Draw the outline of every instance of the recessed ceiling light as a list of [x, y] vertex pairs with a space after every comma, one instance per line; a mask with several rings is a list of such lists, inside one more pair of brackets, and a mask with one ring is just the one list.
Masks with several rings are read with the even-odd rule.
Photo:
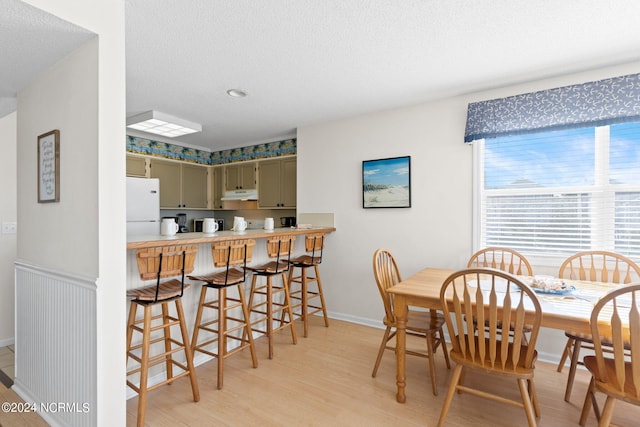
[[133, 129], [164, 136], [171, 137], [175, 137], [202, 131], [202, 125], [155, 111], [149, 111], [132, 117], [127, 119], [127, 127]]
[[246, 97], [247, 95], [246, 91], [239, 89], [230, 89], [226, 92], [230, 97], [241, 98]]

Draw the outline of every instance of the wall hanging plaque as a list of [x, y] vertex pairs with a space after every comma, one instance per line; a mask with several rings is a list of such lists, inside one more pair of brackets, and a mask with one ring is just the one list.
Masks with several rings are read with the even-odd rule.
[[54, 130], [38, 136], [38, 203], [59, 202], [60, 182], [60, 172], [59, 167], [60, 163], [59, 144], [59, 138], [60, 134], [59, 130]]

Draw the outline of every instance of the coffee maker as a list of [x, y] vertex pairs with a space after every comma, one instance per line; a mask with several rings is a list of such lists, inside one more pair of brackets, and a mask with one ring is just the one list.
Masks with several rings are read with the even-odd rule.
[[296, 224], [296, 217], [294, 216], [290, 216], [286, 217], [280, 217], [281, 226], [284, 227], [294, 227]]
[[187, 214], [185, 213], [179, 213], [177, 214], [176, 215], [176, 222], [178, 225], [178, 233], [185, 233], [189, 232], [189, 229], [187, 225]]

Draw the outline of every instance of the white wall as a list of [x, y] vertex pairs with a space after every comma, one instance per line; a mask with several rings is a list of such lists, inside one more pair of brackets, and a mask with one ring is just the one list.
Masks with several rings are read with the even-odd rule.
[[[337, 231], [327, 239], [326, 266], [322, 272], [330, 311], [357, 318], [381, 320], [382, 307], [372, 273], [372, 256], [376, 248], [387, 247], [394, 253], [405, 277], [428, 265], [454, 268], [461, 264], [470, 249], [470, 242], [465, 237], [471, 235], [471, 196], [468, 190], [471, 184], [470, 158], [471, 148], [460, 142], [464, 128], [465, 112], [460, 102], [444, 101], [401, 109], [298, 129], [298, 212], [334, 212]], [[362, 160], [411, 155], [412, 208], [362, 209]]]
[[[16, 193], [17, 187], [16, 176], [17, 172], [16, 163], [16, 112], [0, 118], [0, 150], [2, 154], [0, 158], [0, 194], [2, 198], [0, 205], [0, 222], [17, 222], [17, 206]], [[13, 264], [16, 258], [16, 235], [0, 234], [0, 348], [14, 343], [14, 273]]]
[[[90, 277], [98, 277], [98, 177], [96, 173], [98, 145], [89, 141], [97, 141], [98, 73], [98, 41], [94, 39], [56, 64], [20, 93], [18, 99], [18, 131], [19, 135], [18, 154], [19, 163], [18, 184], [20, 191], [18, 206], [22, 226], [18, 240], [18, 257], [31, 263], [62, 271], [72, 272]], [[60, 130], [60, 203], [37, 203], [37, 136], [55, 129]], [[56, 101], [64, 104], [64, 108], [51, 108]], [[75, 91], [70, 98], [69, 91]]]
[[[120, 0], [96, 0], [88, 3], [75, 0], [26, 0], [32, 5], [95, 33], [96, 37], [71, 55], [76, 55], [85, 73], [77, 72], [73, 64], [68, 64], [67, 74], [57, 73], [56, 65], [18, 95], [18, 216], [24, 225], [18, 235], [18, 255], [20, 261], [47, 270], [59, 271], [77, 277], [87, 277], [95, 283], [95, 309], [88, 321], [95, 323], [95, 371], [87, 373], [96, 383], [97, 402], [84, 425], [125, 425], [125, 322], [126, 316], [125, 291], [126, 269], [125, 206], [125, 71], [124, 2]], [[38, 205], [36, 196], [35, 147], [37, 135], [53, 129], [61, 129], [61, 203]], [[64, 359], [65, 354], [45, 354], [40, 357], [56, 357]], [[21, 355], [17, 354], [16, 369], [20, 371]], [[67, 351], [83, 352], [84, 348], [71, 348]], [[28, 224], [33, 230], [22, 234]]]
[[[376, 248], [387, 247], [393, 252], [405, 278], [426, 266], [458, 269], [463, 268], [472, 252], [472, 147], [463, 143], [468, 102], [494, 98], [640, 72], [640, 62], [624, 65], [431, 102], [412, 107], [392, 110], [298, 129], [297, 151], [298, 167], [298, 212], [334, 212], [337, 231], [328, 238], [322, 272], [328, 308], [334, 316], [372, 324], [381, 324], [383, 309], [372, 273], [372, 256]], [[362, 209], [362, 193], [361, 162], [365, 160], [411, 155], [412, 208], [406, 209]], [[546, 331], [539, 348], [547, 359], [558, 358], [564, 344], [564, 335], [559, 331]], [[558, 266], [538, 266], [533, 267], [554, 274]]]

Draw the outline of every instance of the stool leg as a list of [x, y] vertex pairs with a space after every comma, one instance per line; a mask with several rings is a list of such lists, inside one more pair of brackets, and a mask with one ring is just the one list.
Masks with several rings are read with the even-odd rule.
[[267, 304], [266, 309], [267, 313], [266, 324], [266, 332], [268, 339], [268, 349], [269, 359], [273, 359], [273, 334], [272, 330], [273, 326], [273, 310], [272, 279], [272, 275], [266, 276], [267, 284]]
[[324, 318], [325, 326], [328, 327], [329, 325], [328, 317], [323, 292], [322, 285], [320, 277], [319, 269], [318, 265], [314, 265], [318, 290], [319, 295]]
[[191, 347], [192, 352], [196, 352], [198, 344], [197, 338], [198, 340], [199, 331], [202, 319], [204, 305], [207, 291], [208, 287], [203, 285], [201, 289], [200, 297], [196, 317], [194, 324], [194, 328], [192, 336]]
[[307, 278], [307, 268], [302, 266], [301, 271], [301, 291], [302, 305], [301, 310], [304, 329], [304, 333], [303, 336], [306, 337], [308, 336], [308, 303], [309, 305], [308, 298], [308, 293], [307, 285], [308, 287]]
[[[250, 335], [253, 339], [252, 334], [252, 323], [250, 318], [253, 306], [252, 307], [253, 301], [255, 281], [255, 275], [253, 275], [252, 280], [251, 288], [249, 294], [249, 298], [247, 306], [246, 304], [248, 314], [245, 314], [245, 320], [247, 323], [246, 327], [243, 331], [242, 340], [248, 339], [245, 334]], [[243, 287], [243, 283], [239, 284], [239, 289], [242, 290], [242, 294], [241, 298], [245, 298]]]
[[285, 290], [285, 302], [284, 300], [289, 317], [289, 325], [291, 329], [292, 341], [293, 344], [297, 344], [297, 340], [293, 314], [291, 306], [291, 302], [289, 290], [289, 285], [287, 281], [287, 275], [283, 272], [281, 276], [282, 277], [284, 292]]
[[250, 309], [250, 311], [253, 307], [254, 292], [256, 287], [257, 274], [253, 274], [252, 277], [251, 288], [249, 297], [249, 301], [248, 306]]
[[131, 301], [130, 306], [129, 315], [127, 325], [127, 362], [128, 364], [129, 353], [131, 349], [131, 345], [133, 333], [133, 326], [135, 322], [135, 318], [138, 305], [133, 301]]
[[[171, 332], [170, 327], [165, 326], [170, 324], [171, 320], [169, 318], [169, 308], [167, 302], [163, 302], [161, 305], [162, 313], [163, 331], [165, 351], [166, 357], [165, 355], [166, 375], [168, 380], [173, 378], [173, 368], [171, 348]], [[171, 380], [170, 382], [167, 384], [171, 384]]]
[[243, 341], [244, 339], [244, 335], [246, 332], [250, 350], [253, 366], [255, 368], [257, 368], [258, 364], [257, 356], [253, 338], [251, 329], [250, 324], [250, 313], [247, 306], [246, 302], [245, 293], [243, 287], [242, 283], [238, 285], [239, 300], [240, 300], [245, 322], [245, 325], [243, 335]]
[[218, 346], [217, 369], [217, 388], [222, 390], [223, 384], [223, 376], [224, 360], [226, 356], [227, 343], [226, 334], [226, 288], [219, 288], [218, 291]]
[[181, 297], [175, 300], [176, 311], [179, 320], [182, 339], [182, 344], [184, 348], [188, 371], [191, 384], [194, 401], [197, 402], [200, 400], [199, 389], [193, 361], [193, 354], [189, 342], [188, 332], [181, 300]]
[[[294, 297], [294, 294], [302, 294], [302, 285], [300, 286], [300, 290], [294, 290], [293, 288], [295, 283], [301, 283], [301, 276], [298, 278], [296, 278], [294, 272], [295, 268], [299, 268], [302, 272], [302, 267], [296, 267], [295, 265], [291, 265], [287, 276], [287, 280], [291, 305], [291, 310], [294, 316], [298, 317], [303, 320], [302, 307], [302, 296], [298, 297]], [[285, 324], [285, 319], [286, 311], [282, 309], [281, 316], [280, 324]], [[293, 306], [294, 300], [300, 302], [295, 306]], [[294, 311], [299, 307], [299, 312]]]
[[143, 332], [140, 374], [139, 395], [137, 417], [137, 427], [143, 427], [146, 410], [147, 384], [148, 378], [149, 357], [150, 345], [150, 335], [152, 311], [151, 305], [144, 305], [144, 319]]
[[[289, 288], [290, 296], [292, 295], [292, 291], [291, 287], [292, 287], [294, 282], [293, 279], [295, 266], [291, 265], [289, 270], [288, 277], [288, 284]], [[284, 322], [284, 318], [285, 314], [284, 309], [281, 313], [281, 324], [285, 323]], [[293, 312], [293, 308], [292, 306], [292, 310]]]

